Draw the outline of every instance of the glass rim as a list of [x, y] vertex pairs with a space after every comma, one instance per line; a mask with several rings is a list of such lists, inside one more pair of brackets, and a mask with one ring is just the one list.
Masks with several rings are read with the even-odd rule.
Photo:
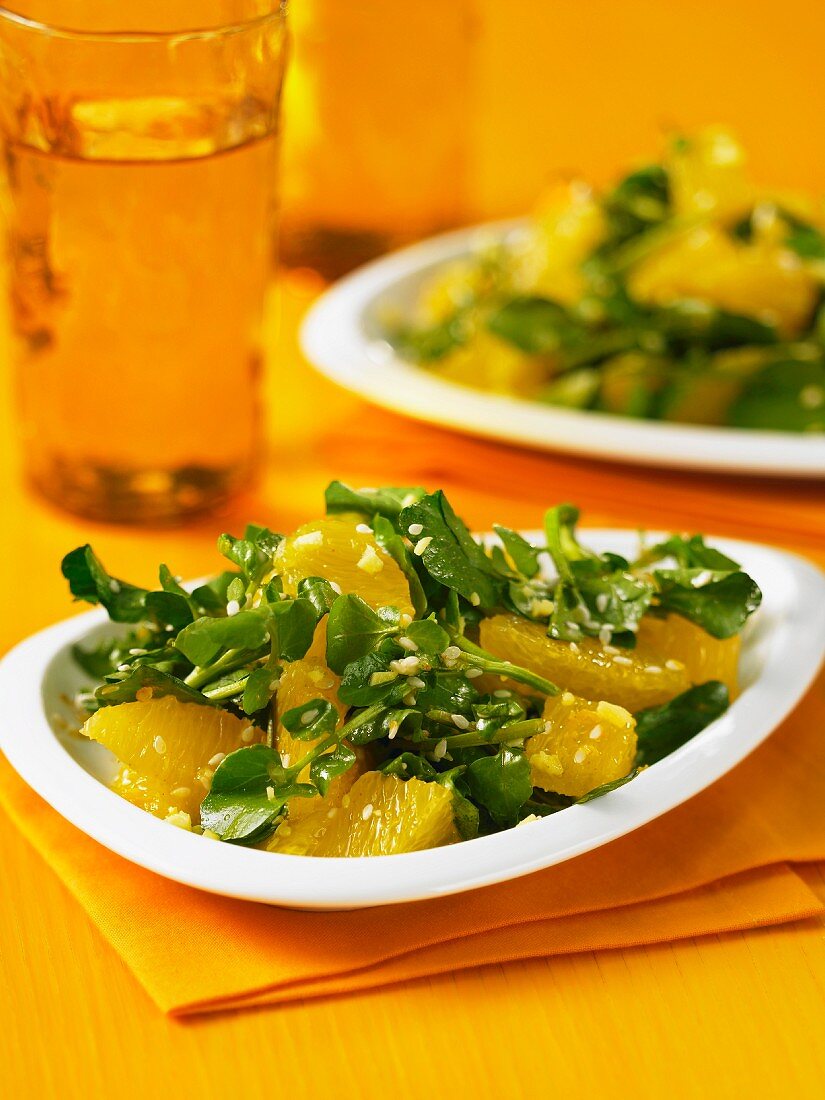
[[228, 24], [219, 24], [209, 27], [184, 27], [167, 30], [89, 30], [55, 25], [25, 16], [0, 3], [0, 26], [5, 21], [32, 32], [52, 37], [88, 41], [122, 42], [126, 43], [167, 41], [177, 39], [202, 39], [234, 35], [270, 22], [285, 21], [288, 0], [272, 0], [272, 9], [250, 19]]

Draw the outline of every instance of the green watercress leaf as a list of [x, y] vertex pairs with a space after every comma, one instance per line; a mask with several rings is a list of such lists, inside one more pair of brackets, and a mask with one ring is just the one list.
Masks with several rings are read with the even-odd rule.
[[425, 495], [425, 490], [419, 487], [390, 487], [354, 489], [339, 481], [333, 481], [327, 487], [325, 494], [326, 510], [328, 514], [359, 512], [370, 518], [377, 514], [385, 517], [391, 521], [397, 520], [403, 508]]
[[709, 681], [693, 687], [663, 705], [645, 709], [636, 715], [637, 749], [636, 766], [654, 764], [683, 745], [728, 709], [729, 695], [726, 685], [716, 681]]
[[467, 766], [466, 777], [468, 792], [474, 801], [485, 808], [497, 825], [507, 828], [517, 822], [520, 808], [533, 794], [529, 760], [522, 749], [503, 747], [495, 755], [482, 757]]
[[210, 790], [201, 805], [201, 823], [204, 829], [214, 832], [224, 841], [245, 844], [257, 843], [272, 832], [292, 792], [285, 783], [286, 775], [279, 755], [274, 749], [262, 744], [255, 744], [228, 754], [215, 770]]
[[343, 594], [336, 599], [329, 613], [327, 628], [327, 665], [340, 675], [347, 666], [368, 654], [384, 639], [398, 632], [399, 614], [395, 608], [383, 607], [376, 612], [365, 601], [355, 594]]
[[286, 711], [279, 719], [293, 738], [303, 741], [314, 741], [326, 737], [335, 732], [338, 721], [337, 711], [327, 699], [315, 698], [307, 702]]
[[653, 571], [659, 588], [658, 605], [660, 610], [678, 614], [694, 622], [716, 638], [725, 639], [739, 633], [749, 617], [759, 606], [762, 596], [757, 584], [745, 572], [719, 572], [708, 569], [689, 568], [683, 569]]
[[401, 513], [400, 524], [404, 531], [408, 531], [411, 525], [418, 525], [416, 540], [429, 539], [419, 556], [428, 573], [441, 584], [454, 590], [472, 604], [489, 610], [501, 604], [507, 582], [472, 536], [464, 523], [455, 513], [443, 492], [439, 490], [422, 498]]
[[223, 650], [232, 649], [257, 650], [268, 641], [267, 612], [263, 607], [252, 610], [241, 611], [234, 615], [222, 618], [202, 617], [180, 631], [175, 640], [175, 645], [194, 665], [202, 667], [210, 663]]
[[190, 687], [178, 678], [156, 667], [146, 664], [138, 664], [120, 679], [105, 683], [96, 690], [95, 696], [101, 705], [113, 705], [134, 701], [138, 690], [145, 688], [152, 688], [152, 698], [171, 696], [182, 702], [210, 706], [215, 705], [200, 692]]
[[503, 526], [494, 524], [494, 529], [501, 540], [505, 550], [510, 556], [518, 572], [528, 579], [533, 578], [539, 571], [539, 555], [540, 551], [517, 532]]
[[356, 762], [356, 754], [349, 746], [341, 744], [332, 750], [319, 756], [310, 763], [310, 782], [315, 785], [322, 796], [326, 794], [332, 781], [345, 773]]
[[71, 593], [77, 599], [93, 604], [101, 604], [114, 622], [136, 623], [145, 619], [145, 605], [147, 590], [133, 585], [109, 574], [87, 543], [65, 555], [60, 566], [63, 576], [68, 580]]

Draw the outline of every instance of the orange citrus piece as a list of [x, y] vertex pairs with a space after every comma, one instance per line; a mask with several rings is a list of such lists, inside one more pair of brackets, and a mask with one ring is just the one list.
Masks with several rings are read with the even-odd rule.
[[[481, 621], [480, 628], [480, 645], [495, 655], [531, 670], [554, 682], [558, 686], [584, 698], [609, 700], [633, 712], [668, 701], [692, 685], [684, 662], [659, 650], [640, 634], [635, 650], [621, 650], [617, 647], [605, 647], [596, 639], [587, 638], [577, 643], [569, 643], [549, 638], [543, 625], [512, 614], [501, 614]], [[519, 685], [508, 682], [509, 687], [519, 691]]]
[[379, 544], [369, 530], [357, 530], [368, 525], [339, 517], [328, 517], [303, 525], [280, 545], [275, 558], [275, 571], [281, 575], [285, 593], [295, 596], [299, 581], [307, 577], [323, 577], [346, 593], [356, 594], [373, 607], [394, 606], [403, 614], [414, 615], [408, 583], [401, 569], [395, 561]]
[[189, 815], [193, 823], [199, 821], [199, 807], [208, 790], [214, 769], [225, 755], [254, 741], [261, 741], [262, 732], [248, 722], [218, 708], [182, 703], [170, 696], [101, 708], [87, 720], [81, 732], [109, 749], [122, 765], [112, 786], [121, 795], [154, 815], [164, 817], [179, 811]]
[[287, 820], [280, 826], [267, 846], [270, 851], [291, 854], [334, 857], [387, 855], [421, 850], [452, 843], [460, 839], [454, 823], [452, 794], [438, 783], [426, 783], [416, 779], [405, 780], [375, 772], [367, 772], [358, 779], [339, 807], [318, 810], [296, 821]]
[[635, 718], [626, 710], [615, 704], [602, 701], [595, 703], [566, 692], [559, 696], [548, 697], [544, 711], [546, 731], [531, 738], [524, 745], [531, 764], [531, 777], [535, 787], [578, 798], [604, 783], [612, 782], [628, 774], [632, 768], [636, 750]]
[[668, 659], [683, 663], [691, 684], [698, 684], [717, 679], [726, 685], [733, 699], [738, 691], [738, 666], [742, 639], [738, 635], [725, 639], [714, 638], [695, 623], [678, 615], [670, 615], [664, 618], [648, 616], [642, 619], [637, 637], [639, 645], [656, 650], [667, 655]]

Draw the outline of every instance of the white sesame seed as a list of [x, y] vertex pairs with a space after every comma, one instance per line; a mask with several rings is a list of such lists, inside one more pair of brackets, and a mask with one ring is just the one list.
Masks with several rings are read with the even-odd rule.
[[402, 697], [402, 702], [408, 707], [414, 707], [416, 704], [416, 696], [413, 691], [409, 691], [406, 695]]
[[173, 796], [181, 799], [186, 798], [190, 796], [191, 792], [190, 788], [185, 786], [175, 788], [172, 792]]
[[414, 523], [409, 525], [408, 530], [409, 535], [414, 538], [418, 538], [421, 534], [423, 530], [423, 525], [419, 523]]
[[251, 743], [255, 735], [255, 728], [252, 726], [247, 726], [242, 731], [240, 737], [241, 741], [246, 744]]
[[569, 650], [575, 654], [580, 654], [580, 648], [576, 642], [569, 642]]
[[581, 746], [575, 753], [573, 757], [573, 762], [576, 764], [582, 764], [586, 759], [588, 754], [585, 748]]
[[473, 679], [483, 675], [483, 670], [475, 667], [471, 667], [466, 670], [465, 675], [467, 679]]
[[337, 815], [338, 809], [337, 807], [331, 807], [327, 814], [328, 819], [333, 819]]
[[360, 523], [356, 525], [356, 532], [363, 534], [370, 535], [374, 533], [372, 528], [368, 525], [364, 523]]
[[630, 667], [633, 663], [631, 658], [621, 655], [617, 655], [612, 658], [613, 663], [618, 665]]
[[646, 672], [652, 674], [662, 674], [662, 668], [658, 666], [654, 665], [648, 665], [645, 669]]
[[564, 691], [561, 696], [561, 700], [562, 704], [566, 706], [572, 706], [575, 702], [575, 695], [568, 691]]
[[361, 816], [364, 821], [368, 820], [373, 814], [373, 806], [371, 803], [367, 803], [362, 809]]
[[401, 636], [397, 638], [397, 642], [401, 647], [409, 652], [417, 652], [419, 647], [413, 640], [405, 636]]
[[458, 729], [465, 730], [469, 729], [470, 723], [466, 717], [457, 713], [451, 715], [452, 722]]
[[415, 493], [409, 493], [404, 496], [401, 502], [402, 507], [405, 508], [410, 506], [416, 502], [418, 498]]
[[131, 666], [127, 663], [124, 663], [117, 666], [117, 671], [123, 672], [129, 671]]
[[226, 754], [222, 752], [218, 752], [208, 761], [209, 767], [217, 767], [225, 758]]
[[269, 684], [269, 689], [271, 692], [275, 692], [279, 685], [280, 680], [280, 676], [277, 676], [271, 680]]
[[479, 606], [481, 602], [481, 598], [479, 594], [475, 591], [470, 594], [470, 601], [473, 606]]
[[297, 547], [301, 546], [318, 545], [322, 545], [324, 540], [323, 532], [319, 531], [312, 531], [296, 537], [293, 541], [293, 546]]
[[331, 581], [329, 583], [331, 588], [338, 594], [342, 594], [342, 588], [337, 582]]
[[109, 586], [111, 591], [116, 594], [121, 591], [121, 586], [119, 582], [115, 579], [111, 578], [109, 582]]
[[600, 627], [598, 634], [599, 640], [604, 647], [611, 642], [613, 631], [609, 625], [605, 624]]
[[597, 724], [590, 732], [589, 737], [592, 740], [598, 740], [602, 735], [602, 726]]
[[392, 740], [396, 738], [399, 728], [398, 723], [394, 722], [390, 724], [387, 735], [389, 740]]
[[432, 755], [435, 760], [439, 760], [443, 759], [447, 752], [447, 744], [446, 739], [441, 739], [436, 745], [433, 750]]
[[413, 553], [417, 556], [421, 556], [433, 540], [431, 536], [425, 536], [417, 541], [413, 549]]
[[230, 617], [236, 615], [240, 610], [240, 604], [238, 600], [232, 599], [226, 604], [226, 614]]
[[595, 602], [596, 608], [598, 612], [603, 614], [607, 607], [609, 602], [609, 597], [607, 593], [599, 593], [596, 597]]
[[603, 650], [605, 653], [615, 655], [621, 652], [617, 647], [610, 645], [604, 645]]
[[291, 753], [282, 753], [281, 758], [282, 766], [286, 768], [290, 767], [291, 759]]
[[416, 676], [410, 676], [408, 679], [408, 684], [410, 688], [418, 690], [426, 687], [425, 681], [420, 678]]
[[147, 651], [141, 648], [130, 648], [128, 651], [129, 655], [134, 656], [144, 655]]
[[406, 628], [413, 621], [412, 616], [405, 612], [401, 614], [399, 621], [402, 628]]
[[458, 646], [450, 645], [441, 653], [441, 657], [448, 661], [455, 661], [461, 656], [461, 650]]
[[404, 676], [413, 676], [419, 671], [421, 664], [420, 658], [410, 654], [410, 656], [391, 661], [389, 667], [398, 674]]
[[675, 659], [668, 659], [665, 663], [665, 668], [672, 671], [683, 671], [685, 667], [684, 663]]
[[166, 752], [167, 748], [166, 742], [162, 736], [159, 735], [154, 738], [153, 743], [154, 750], [160, 755], [162, 755]]
[[200, 771], [197, 776], [198, 782], [204, 787], [207, 792], [210, 790], [213, 773], [208, 767]]
[[499, 698], [510, 698], [512, 694], [511, 690], [503, 689], [498, 689], [493, 692], [494, 697]]
[[303, 726], [309, 726], [318, 718], [319, 712], [319, 708], [313, 708], [301, 714], [300, 721]]
[[691, 585], [696, 588], [702, 587], [704, 586], [713, 580], [713, 573], [709, 570], [703, 570], [691, 579]]
[[269, 801], [274, 801], [275, 797], [274, 787], [270, 785], [266, 787], [266, 794]]

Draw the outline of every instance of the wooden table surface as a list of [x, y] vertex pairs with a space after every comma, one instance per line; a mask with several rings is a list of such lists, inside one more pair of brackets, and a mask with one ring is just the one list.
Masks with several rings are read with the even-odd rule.
[[[825, 1079], [825, 928], [817, 919], [780, 927], [668, 944], [489, 967], [371, 993], [181, 1022], [164, 1018], [62, 885], [3, 816], [0, 879], [0, 1085], [8, 1098], [131, 1096], [250, 1095], [370, 1097], [463, 1095], [498, 1099], [556, 1093], [689, 1097], [820, 1097]], [[33, 501], [18, 485], [7, 390], [0, 396], [0, 494], [2, 522], [0, 591], [17, 591], [20, 560], [38, 585], [37, 598], [4, 599], [0, 625], [0, 650], [68, 612], [67, 600], [57, 570], [60, 553], [90, 534], [110, 559], [139, 536], [151, 561], [171, 560], [191, 576], [206, 564], [210, 535], [221, 520], [193, 525], [181, 531], [135, 533], [83, 524]], [[313, 432], [362, 408], [310, 373], [290, 350], [295, 318], [309, 295], [304, 285], [288, 288], [283, 358], [270, 383], [297, 410], [312, 408]], [[294, 523], [301, 517], [279, 502], [280, 477], [288, 470], [290, 502], [316, 499], [330, 471], [297, 417], [284, 417], [263, 492], [274, 513]]]

